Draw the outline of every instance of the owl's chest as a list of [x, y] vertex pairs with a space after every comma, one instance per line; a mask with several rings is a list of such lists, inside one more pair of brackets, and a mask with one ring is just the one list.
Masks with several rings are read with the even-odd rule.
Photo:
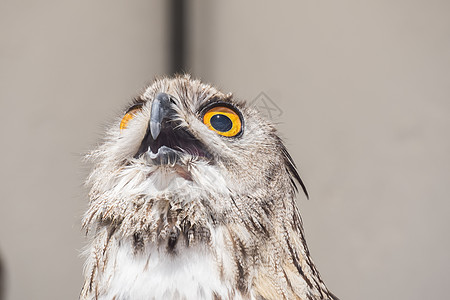
[[199, 247], [181, 249], [175, 253], [170, 253], [165, 250], [154, 247], [148, 247], [141, 253], [137, 254], [127, 245], [121, 245], [117, 250], [110, 272], [105, 272], [105, 278], [109, 287], [107, 293], [103, 299], [153, 299], [157, 300], [162, 299], [168, 300], [173, 299], [217, 299], [218, 295], [222, 299], [227, 299], [230, 294], [230, 286], [221, 278], [220, 269], [212, 253]]

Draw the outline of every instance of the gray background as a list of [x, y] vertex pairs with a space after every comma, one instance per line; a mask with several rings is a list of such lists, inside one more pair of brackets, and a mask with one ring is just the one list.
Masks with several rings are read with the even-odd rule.
[[[250, 102], [263, 91], [283, 112], [274, 117], [311, 195], [311, 200], [299, 197], [308, 242], [317, 265], [329, 288], [342, 299], [446, 299], [448, 294], [450, 259], [450, 189], [449, 185], [450, 157], [450, 2], [444, 0], [312, 1], [198, 1], [189, 1], [188, 52], [188, 71]], [[86, 190], [82, 185], [90, 167], [81, 162], [82, 155], [97, 145], [105, 127], [153, 77], [168, 73], [167, 6], [165, 1], [20, 1], [2, 0], [0, 4], [0, 57], [1, 145], [0, 256], [5, 266], [7, 299], [77, 299], [81, 285], [83, 260], [78, 257], [85, 243], [79, 220], [87, 204]]]

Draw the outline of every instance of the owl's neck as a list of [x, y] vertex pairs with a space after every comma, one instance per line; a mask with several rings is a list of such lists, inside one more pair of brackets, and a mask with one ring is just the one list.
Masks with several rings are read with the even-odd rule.
[[[277, 201], [266, 201], [253, 207], [244, 205], [250, 201], [244, 197], [234, 197], [228, 200], [233, 206], [218, 212], [210, 207], [211, 202], [225, 199], [190, 199], [188, 203], [179, 199], [146, 199], [128, 206], [124, 213], [123, 207], [109, 207], [109, 215], [92, 214], [96, 216], [109, 216], [96, 222], [97, 232], [92, 249], [98, 251], [92, 255], [92, 277], [88, 282], [95, 282], [97, 286], [108, 287], [104, 292], [117, 291], [133, 291], [139, 294], [145, 290], [150, 294], [142, 298], [148, 298], [156, 293], [171, 293], [175, 290], [185, 295], [187, 299], [203, 299], [194, 293], [200, 292], [186, 287], [203, 286], [203, 293], [222, 295], [222, 299], [259, 299], [253, 297], [258, 294], [266, 299], [294, 298], [295, 295], [304, 295], [299, 299], [326, 299], [331, 297], [321, 279], [310, 257], [303, 235], [300, 218], [293, 200], [283, 202]], [[168, 281], [170, 285], [159, 289], [155, 288], [152, 293], [148, 288], [148, 282], [158, 285]], [[122, 276], [130, 276], [135, 271], [135, 281], [127, 282]], [[181, 278], [190, 277], [194, 281], [186, 285], [181, 283]], [[114, 211], [124, 217], [115, 216]], [[205, 285], [211, 288], [205, 292]], [[236, 298], [229, 298], [230, 292]], [[211, 296], [204, 299], [216, 299]]]

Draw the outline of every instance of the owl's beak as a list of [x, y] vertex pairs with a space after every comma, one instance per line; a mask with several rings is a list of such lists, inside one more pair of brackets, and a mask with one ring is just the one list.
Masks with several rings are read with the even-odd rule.
[[179, 157], [183, 155], [188, 154], [199, 157], [209, 157], [210, 155], [205, 149], [204, 145], [189, 132], [185, 128], [179, 127], [180, 123], [177, 119], [179, 117], [175, 109], [176, 103], [171, 95], [164, 93], [158, 93], [152, 103], [149, 122], [146, 135], [142, 141], [139, 149], [135, 156], [137, 158], [146, 153], [150, 159], [156, 164], [167, 164], [171, 162], [177, 162]]
[[161, 125], [162, 121], [166, 118], [170, 118], [174, 111], [171, 107], [171, 103], [170, 96], [165, 93], [158, 93], [155, 98], [152, 104], [151, 111], [149, 126], [151, 135], [155, 141], [157, 139], [161, 131]]

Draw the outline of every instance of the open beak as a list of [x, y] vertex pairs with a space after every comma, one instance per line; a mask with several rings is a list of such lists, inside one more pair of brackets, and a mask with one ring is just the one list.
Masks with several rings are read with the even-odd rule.
[[185, 129], [181, 128], [175, 108], [176, 103], [171, 95], [164, 93], [158, 93], [152, 103], [150, 118], [145, 137], [142, 141], [139, 150], [135, 155], [136, 159], [146, 152], [155, 164], [173, 164], [177, 162], [182, 155], [189, 155], [199, 157], [211, 157], [205, 149], [204, 145], [189, 132]]

